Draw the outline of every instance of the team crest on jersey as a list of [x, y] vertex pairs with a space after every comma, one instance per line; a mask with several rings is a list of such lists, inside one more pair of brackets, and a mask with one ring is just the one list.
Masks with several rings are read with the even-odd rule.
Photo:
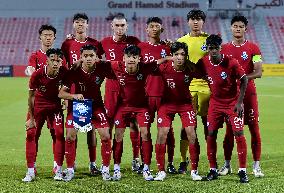
[[100, 77], [96, 77], [95, 83], [98, 85], [99, 85], [101, 81], [100, 82]]
[[187, 83], [189, 82], [189, 77], [190, 76], [186, 75], [184, 77], [184, 82]]
[[205, 45], [204, 43], [201, 47], [201, 50], [206, 51], [207, 49], [206, 43]]
[[244, 51], [241, 56], [243, 59], [243, 60], [247, 60], [248, 58], [248, 54]]
[[221, 75], [221, 77], [223, 80], [227, 78], [227, 76], [226, 72], [222, 72]]
[[162, 58], [165, 58], [167, 56], [166, 51], [167, 50], [163, 49], [161, 50], [161, 54], [160, 54]]
[[42, 86], [39, 87], [39, 91], [44, 92], [46, 92], [46, 87], [42, 85]]
[[143, 75], [142, 74], [138, 74], [137, 76], [137, 80], [142, 80], [143, 79]]
[[163, 119], [162, 121], [162, 118], [158, 118], [157, 122], [158, 120], [158, 123], [162, 123]]

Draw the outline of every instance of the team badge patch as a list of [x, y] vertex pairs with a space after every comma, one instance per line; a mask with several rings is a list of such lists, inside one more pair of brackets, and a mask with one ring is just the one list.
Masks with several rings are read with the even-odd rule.
[[221, 75], [221, 77], [223, 80], [227, 78], [227, 76], [226, 72], [222, 72]]
[[206, 51], [207, 49], [207, 48], [206, 44], [203, 44], [201, 48], [201, 50]]
[[101, 81], [100, 82], [100, 77], [96, 77], [95, 83], [98, 85], [99, 85]]
[[81, 132], [87, 132], [91, 130], [92, 130], [91, 117], [92, 119], [92, 100], [88, 99], [86, 99], [82, 101], [76, 100], [73, 101], [73, 125], [75, 129]]
[[162, 58], [165, 58], [167, 56], [165, 48], [164, 50], [163, 48], [160, 54]]
[[244, 51], [241, 56], [243, 59], [243, 60], [247, 60], [248, 58], [248, 54]]
[[142, 80], [143, 79], [143, 75], [142, 74], [138, 74], [137, 76], [137, 80]]
[[184, 77], [184, 82], [187, 83], [189, 82], [189, 77], [190, 76], [186, 75]]

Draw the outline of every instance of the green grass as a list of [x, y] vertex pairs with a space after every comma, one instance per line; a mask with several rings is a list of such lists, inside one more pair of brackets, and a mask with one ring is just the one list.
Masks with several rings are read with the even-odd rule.
[[[284, 155], [283, 151], [284, 147], [283, 139], [284, 135], [284, 121], [283, 116], [284, 102], [284, 77], [265, 77], [255, 82], [257, 83], [260, 113], [260, 122], [262, 138], [262, 168], [265, 174], [265, 178], [261, 179], [256, 179], [251, 175], [252, 167], [252, 158], [250, 148], [250, 137], [247, 129], [245, 130], [248, 143], [248, 169], [250, 180], [250, 184], [240, 184], [236, 175], [237, 165], [236, 151], [234, 149], [233, 164], [234, 174], [219, 179], [211, 182], [193, 182], [189, 175], [169, 175], [164, 182], [147, 182], [143, 180], [142, 176], [132, 173], [130, 169], [132, 154], [128, 131], [125, 136], [124, 147], [125, 147], [122, 160], [123, 176], [122, 180], [118, 182], [103, 182], [100, 176], [96, 177], [92, 177], [88, 175], [88, 154], [86, 142], [86, 136], [80, 133], [79, 138], [77, 159], [78, 171], [74, 180], [68, 183], [53, 181], [51, 172], [53, 161], [51, 142], [51, 138], [48, 130], [44, 127], [40, 140], [40, 144], [37, 162], [38, 176], [35, 182], [27, 184], [20, 182], [26, 172], [25, 155], [25, 128], [24, 126], [27, 109], [27, 85], [28, 79], [24, 78], [0, 78], [0, 124], [1, 128], [0, 143], [0, 192], [258, 192], [284, 192], [284, 160], [283, 162]], [[201, 127], [198, 127], [198, 134], [201, 144], [201, 152], [199, 172], [204, 176], [208, 170], [208, 163], [206, 155], [205, 144]], [[177, 118], [174, 123], [176, 140], [175, 161], [175, 166], [178, 167], [179, 159], [179, 133], [180, 123]], [[223, 161], [222, 139], [224, 135], [224, 129], [219, 131], [218, 146], [218, 154], [219, 166]], [[154, 124], [151, 129], [153, 140], [155, 142], [157, 128]], [[153, 153], [152, 168], [155, 172], [157, 171], [155, 157]], [[97, 163], [100, 163], [100, 154], [98, 149], [98, 159]]]

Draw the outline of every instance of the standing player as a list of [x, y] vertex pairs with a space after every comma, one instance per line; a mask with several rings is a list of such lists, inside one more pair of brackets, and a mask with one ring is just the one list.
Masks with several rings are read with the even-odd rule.
[[[237, 143], [237, 148], [239, 163], [239, 169], [238, 173], [241, 183], [247, 183], [248, 179], [246, 169], [247, 150], [246, 141], [243, 130], [243, 102], [248, 80], [243, 69], [240, 65], [237, 60], [229, 56], [225, 56], [220, 53], [222, 40], [218, 35], [211, 35], [207, 38], [206, 43], [209, 55], [202, 58], [200, 62], [203, 70], [203, 74], [207, 76], [209, 87], [210, 85], [211, 94], [208, 115], [208, 125], [207, 148], [207, 155], [210, 166], [210, 171], [206, 178], [209, 180], [213, 180], [218, 178], [216, 152], [217, 154], [217, 144], [216, 142], [218, 130], [223, 123], [225, 118], [227, 119], [232, 126], [233, 133]], [[238, 88], [238, 79], [240, 82], [240, 88]]]
[[[39, 39], [41, 43], [41, 49], [37, 50], [38, 51], [33, 52], [29, 58], [28, 65], [25, 71], [26, 75], [31, 76], [33, 72], [34, 72], [39, 69], [46, 64], [47, 59], [46, 52], [48, 49], [52, 48], [56, 37], [56, 30], [53, 26], [49, 25], [42, 25], [39, 30]], [[55, 136], [55, 132], [50, 123], [48, 119], [47, 120], [47, 127], [48, 127], [53, 140], [53, 145], [54, 163], [54, 167], [53, 171], [57, 170], [56, 169], [55, 146], [56, 139]], [[38, 150], [38, 140], [39, 136], [36, 136], [36, 150]], [[29, 115], [27, 115], [27, 120], [29, 119]]]
[[[141, 42], [139, 39], [133, 36], [128, 36], [126, 35], [128, 27], [127, 21], [123, 14], [117, 14], [113, 19], [111, 25], [113, 32], [113, 36], [104, 38], [101, 42], [105, 55], [107, 61], [123, 61], [123, 49], [129, 45], [137, 45]], [[114, 117], [117, 109], [119, 94], [119, 84], [117, 80], [113, 79], [107, 79], [105, 87], [105, 100], [104, 100], [107, 111], [107, 114], [109, 118], [111, 128], [113, 127]], [[130, 137], [132, 144], [133, 153], [132, 170], [137, 171], [139, 167], [139, 134], [138, 129], [136, 124], [131, 122], [130, 125]]]
[[[188, 47], [188, 55], [190, 61], [196, 64], [200, 58], [202, 58], [206, 53], [206, 47], [205, 42], [208, 35], [202, 31], [202, 30], [206, 17], [205, 13], [203, 11], [194, 9], [190, 11], [187, 15], [187, 19], [189, 27], [191, 31], [186, 35], [178, 39], [177, 41], [186, 43]], [[210, 95], [210, 91], [207, 82], [201, 79], [193, 79], [190, 86], [190, 90], [193, 98], [193, 102], [197, 115], [200, 115], [201, 117], [204, 128], [205, 140], [207, 135], [207, 120], [208, 104]], [[187, 164], [186, 161], [186, 154], [188, 146], [188, 142], [185, 131], [182, 129], [181, 135], [180, 146], [181, 158], [181, 162], [178, 170], [180, 174], [181, 173], [185, 173]], [[198, 140], [196, 140], [196, 146], [200, 152]]]
[[[68, 39], [63, 42], [62, 46], [62, 50], [67, 61], [69, 69], [72, 65], [72, 64], [78, 61], [80, 57], [80, 48], [85, 45], [92, 45], [96, 47], [97, 49], [97, 54], [100, 59], [104, 51], [103, 50], [101, 45], [98, 41], [87, 36], [87, 31], [89, 19], [87, 15], [84, 13], [78, 13], [73, 16], [73, 25], [75, 33], [74, 38]], [[91, 131], [87, 133], [87, 141], [88, 145], [90, 162], [90, 166], [89, 166], [91, 174], [95, 174], [99, 173], [99, 171], [97, 167], [95, 162], [96, 160], [96, 139], [95, 132]], [[67, 111], [66, 123], [65, 126], [67, 130], [74, 127], [73, 126], [73, 121], [71, 118], [71, 113], [72, 113], [70, 104], [69, 106], [68, 104]], [[74, 88], [72, 86], [71, 90], [71, 94], [73, 92]]]
[[[109, 125], [107, 120], [104, 106], [101, 94], [100, 88], [103, 81], [106, 76], [110, 74], [110, 66], [108, 66], [103, 62], [95, 63], [98, 59], [97, 48], [92, 45], [84, 45], [81, 49], [80, 58], [82, 62], [82, 66], [74, 70], [70, 70], [63, 82], [63, 86], [59, 93], [59, 97], [68, 100], [72, 100], [76, 99], [78, 100], [89, 99], [93, 100], [92, 112], [93, 112], [92, 122], [93, 126], [93, 133], [95, 133], [95, 127], [100, 135], [101, 141], [101, 150], [103, 166], [102, 169], [102, 174], [103, 180], [111, 180], [109, 172], [109, 167], [111, 156], [111, 144], [109, 130]], [[78, 131], [74, 128], [69, 127], [67, 131], [65, 149], [65, 153], [67, 165], [67, 172], [64, 178], [65, 181], [71, 181], [74, 177], [75, 146], [75, 142]], [[75, 86], [75, 94], [69, 92], [72, 84], [76, 85]], [[72, 113], [71, 113], [69, 119], [73, 121]], [[73, 106], [71, 101], [71, 111], [73, 111], [72, 106]]]
[[62, 65], [62, 61], [63, 55], [60, 49], [49, 49], [46, 53], [47, 58], [46, 65], [41, 68], [33, 73], [30, 80], [29, 87], [29, 97], [28, 101], [29, 109], [29, 114], [30, 118], [26, 123], [26, 130], [27, 134], [26, 139], [26, 156], [28, 171], [25, 177], [22, 181], [27, 182], [33, 181], [35, 178], [35, 171], [34, 164], [36, 157], [37, 149], [37, 145], [38, 139], [41, 133], [41, 130], [45, 122], [45, 121], [49, 120], [50, 124], [55, 131], [55, 149], [54, 147], [55, 160], [57, 164], [57, 169], [55, 172], [54, 180], [62, 180], [62, 165], [64, 157], [64, 138], [63, 115], [60, 98], [58, 98], [58, 94], [61, 83], [64, 73], [66, 73], [66, 69]]
[[194, 181], [197, 181], [203, 179], [198, 174], [197, 167], [198, 169], [198, 149], [196, 149], [195, 140], [197, 139], [195, 131], [196, 123], [196, 117], [192, 103], [192, 98], [188, 88], [192, 79], [193, 74], [190, 70], [186, 65], [188, 53], [187, 46], [185, 43], [176, 42], [172, 44], [171, 49], [172, 59], [167, 61], [166, 63], [160, 65], [159, 69], [165, 82], [167, 83], [166, 90], [162, 103], [158, 111], [158, 132], [156, 146], [155, 145], [156, 153], [156, 158], [159, 171], [157, 176], [153, 179], [159, 181], [163, 181], [166, 176], [165, 169], [165, 147], [166, 139], [176, 113], [177, 115], [178, 113], [181, 119], [183, 128], [185, 128], [186, 133], [189, 140], [188, 146], [189, 146], [191, 166], [191, 176]]
[[[150, 17], [147, 21], [146, 31], [148, 35], [148, 42], [141, 42], [138, 46], [141, 50], [141, 55], [144, 63], [150, 63], [156, 61], [161, 58], [165, 58], [166, 56], [170, 55], [170, 48], [166, 44], [161, 41], [160, 36], [164, 29], [163, 30], [162, 24], [162, 20], [158, 17]], [[155, 117], [155, 113], [159, 108], [161, 103], [161, 99], [164, 93], [164, 82], [161, 76], [157, 75], [149, 75], [147, 79], [146, 88], [146, 93], [148, 97], [148, 104], [152, 123]], [[178, 173], [174, 167], [173, 162], [175, 142], [173, 130], [171, 126], [171, 130], [168, 134], [167, 141], [168, 163], [167, 169], [168, 173], [172, 173], [173, 174]]]
[[[244, 102], [244, 124], [248, 125], [251, 135], [251, 147], [254, 161], [253, 166], [253, 172], [256, 177], [263, 177], [264, 175], [261, 170], [260, 164], [261, 148], [261, 139], [259, 125], [259, 117], [257, 97], [256, 88], [254, 83], [254, 79], [262, 77], [262, 64], [261, 53], [259, 47], [255, 44], [245, 39], [245, 34], [247, 27], [248, 22], [245, 16], [234, 16], [231, 21], [231, 29], [233, 37], [233, 41], [222, 46], [222, 52], [227, 55], [231, 55], [232, 57], [236, 58], [243, 68], [249, 80], [245, 95]], [[219, 174], [224, 175], [231, 173], [231, 165], [230, 163], [232, 152], [234, 145], [234, 140], [230, 124], [228, 125], [227, 130], [223, 144], [224, 150], [225, 162], [224, 166], [220, 169]]]
[[147, 77], [153, 71], [157, 68], [157, 62], [153, 62], [150, 64], [145, 64], [140, 62], [140, 56], [141, 52], [140, 48], [134, 45], [130, 45], [124, 49], [123, 62], [112, 62], [112, 68], [120, 84], [120, 94], [121, 100], [119, 104], [117, 112], [115, 116], [115, 124], [116, 128], [115, 133], [114, 156], [114, 171], [113, 180], [120, 180], [121, 178], [120, 166], [123, 148], [122, 140], [125, 129], [128, 123], [132, 120], [136, 120], [138, 123], [140, 129], [142, 141], [142, 152], [144, 164], [143, 172], [143, 176], [145, 180], [149, 181], [153, 180], [153, 176], [151, 175], [149, 167], [151, 163], [152, 149], [151, 137], [150, 132], [150, 126], [151, 122], [148, 108], [148, 104], [146, 95], [145, 90], [145, 85]]

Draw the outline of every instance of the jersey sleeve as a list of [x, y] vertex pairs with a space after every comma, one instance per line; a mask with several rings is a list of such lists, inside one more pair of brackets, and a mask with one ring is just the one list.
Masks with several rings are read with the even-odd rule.
[[102, 55], [105, 53], [101, 42], [98, 42], [97, 47], [98, 51], [97, 52], [98, 57], [101, 59], [102, 59]]
[[30, 79], [29, 84], [29, 90], [31, 90], [35, 91], [38, 87], [39, 86], [38, 83], [39, 83], [38, 78], [39, 71], [37, 71], [33, 73]]
[[30, 57], [29, 56], [28, 66], [30, 66], [34, 68], [35, 70], [37, 66], [37, 58], [36, 53], [32, 53]]
[[244, 70], [236, 59], [234, 59], [232, 60], [234, 72], [237, 79], [241, 79], [244, 75], [245, 77], [245, 72]]
[[66, 65], [67, 64], [69, 63], [68, 59], [69, 61], [68, 52], [68, 44], [66, 40], [62, 43], [61, 49], [63, 53], [64, 57], [66, 61]]
[[262, 62], [262, 58], [260, 49], [259, 48], [256, 44], [253, 44], [252, 49], [253, 49], [253, 53], [251, 54], [253, 54], [252, 59], [253, 63]]
[[200, 60], [194, 65], [194, 68], [192, 72], [192, 76], [195, 78], [200, 79], [206, 77], [207, 73], [206, 75], [205, 65], [202, 59], [198, 59]]
[[70, 89], [73, 81], [72, 82], [72, 77], [76, 77], [72, 75], [75, 75], [74, 70], [66, 70], [64, 76], [63, 74], [62, 84], [63, 86], [69, 89]]

